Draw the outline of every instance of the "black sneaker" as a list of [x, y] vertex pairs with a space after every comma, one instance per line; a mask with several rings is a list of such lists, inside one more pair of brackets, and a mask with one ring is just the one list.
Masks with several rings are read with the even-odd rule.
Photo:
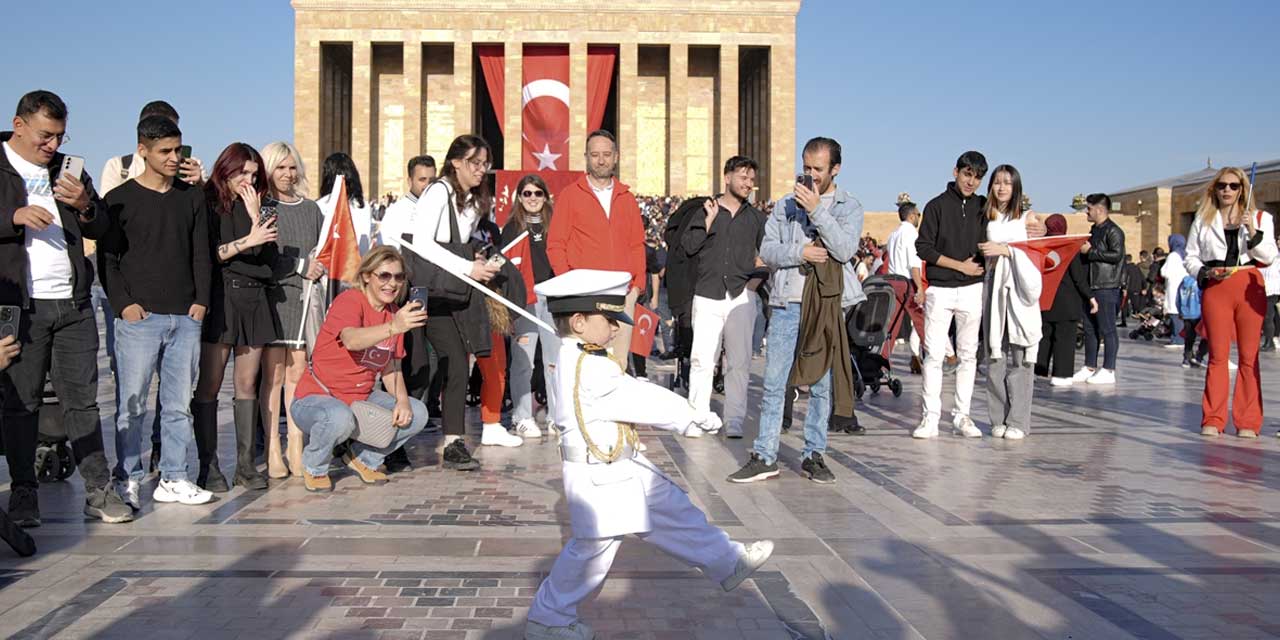
[[123, 523], [132, 521], [134, 517], [132, 508], [128, 506], [111, 485], [107, 485], [106, 487], [89, 491], [86, 496], [86, 501], [84, 511], [85, 515], [98, 519], [106, 523]]
[[450, 469], [464, 471], [476, 470], [480, 467], [480, 463], [472, 457], [461, 438], [459, 438], [449, 445], [445, 447], [442, 456], [443, 461], [442, 466], [446, 469]]
[[12, 487], [8, 511], [10, 517], [14, 523], [23, 528], [33, 528], [41, 525], [37, 491], [32, 487]]
[[404, 446], [385, 456], [384, 465], [386, 472], [390, 474], [411, 471], [412, 466]]
[[757, 454], [752, 453], [748, 462], [740, 469], [728, 477], [728, 481], [736, 483], [748, 483], [778, 477], [780, 473], [777, 463], [767, 464]]
[[814, 452], [802, 462], [801, 468], [808, 476], [810, 480], [820, 484], [831, 484], [835, 483], [835, 478], [833, 474], [826, 465], [821, 454], [817, 452]]
[[28, 534], [2, 510], [0, 510], [0, 536], [19, 556], [28, 557], [36, 554], [36, 546], [32, 537]]

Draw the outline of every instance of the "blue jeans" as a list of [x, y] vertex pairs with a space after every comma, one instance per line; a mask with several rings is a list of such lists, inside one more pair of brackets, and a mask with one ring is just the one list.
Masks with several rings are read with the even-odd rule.
[[[799, 303], [790, 303], [785, 307], [774, 307], [767, 332], [768, 349], [766, 355], [763, 395], [759, 417], [759, 434], [753, 445], [754, 452], [770, 465], [776, 461], [788, 380], [794, 361], [801, 314]], [[829, 370], [817, 383], [811, 386], [804, 426], [805, 445], [802, 457], [807, 458], [813, 452], [824, 453], [826, 448], [828, 423], [831, 411], [831, 374]]]
[[[308, 473], [314, 476], [327, 474], [335, 446], [350, 439], [356, 428], [355, 418], [347, 404], [329, 395], [315, 394], [295, 400], [291, 406], [293, 419], [301, 431], [307, 435], [303, 456], [303, 465]], [[352, 452], [367, 468], [376, 469], [381, 465], [387, 455], [404, 445], [408, 440], [423, 430], [427, 422], [428, 414], [425, 405], [416, 398], [408, 398], [413, 416], [409, 426], [399, 429], [390, 444], [383, 448], [374, 448], [355, 441], [351, 443]], [[383, 391], [373, 391], [367, 401], [393, 410], [396, 402], [393, 396]]]
[[119, 405], [117, 409], [115, 438], [117, 459], [115, 478], [141, 480], [145, 477], [141, 461], [144, 421], [152, 376], [159, 370], [159, 390], [162, 448], [159, 470], [162, 480], [187, 480], [186, 462], [188, 446], [193, 438], [193, 422], [190, 405], [199, 365], [201, 322], [186, 315], [151, 314], [136, 322], [119, 320], [114, 324]]
[[108, 298], [103, 288], [95, 284], [91, 289], [91, 299], [93, 307], [100, 309], [102, 313], [105, 345], [113, 378], [116, 373], [116, 366], [114, 324], [116, 319]]
[[1169, 314], [1170, 322], [1171, 320], [1172, 330], [1169, 344], [1183, 346], [1185, 341], [1181, 335], [1184, 327], [1184, 323], [1180, 315], [1176, 314]]
[[[555, 420], [555, 391], [552, 374], [558, 353], [559, 340], [534, 323], [522, 317], [515, 319], [515, 332], [512, 342], [509, 380], [511, 396], [513, 402], [512, 419], [514, 423], [534, 418], [532, 383], [537, 349], [540, 341], [542, 345], [544, 372], [544, 382], [547, 400], [547, 419]], [[526, 306], [526, 310], [553, 327], [554, 319], [548, 310], [545, 297], [541, 297], [534, 303]]]
[[1098, 352], [1100, 339], [1105, 345], [1103, 368], [1113, 371], [1115, 370], [1119, 344], [1116, 325], [1116, 318], [1121, 294], [1118, 288], [1096, 289], [1091, 292], [1098, 305], [1098, 314], [1089, 314], [1089, 300], [1084, 301], [1085, 320], [1083, 324], [1085, 353], [1085, 367], [1092, 369], [1097, 369]]

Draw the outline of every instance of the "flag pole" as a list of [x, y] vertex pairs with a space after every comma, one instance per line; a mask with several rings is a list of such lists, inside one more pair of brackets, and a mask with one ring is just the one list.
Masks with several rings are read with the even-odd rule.
[[[467, 284], [487, 296], [497, 301], [526, 319], [527, 319], [555, 335], [555, 329], [520, 306], [515, 304], [466, 275], [453, 274]], [[410, 242], [402, 240], [400, 245], [409, 249], [423, 258], [435, 264], [425, 253]]]

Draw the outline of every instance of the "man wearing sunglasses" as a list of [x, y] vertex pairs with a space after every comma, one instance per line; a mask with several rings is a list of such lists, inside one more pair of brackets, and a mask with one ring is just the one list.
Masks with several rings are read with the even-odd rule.
[[[1086, 309], [1084, 326], [1085, 364], [1073, 377], [1073, 381], [1091, 384], [1114, 384], [1118, 344], [1116, 317], [1120, 302], [1123, 277], [1123, 259], [1125, 251], [1125, 233], [1115, 222], [1110, 220], [1111, 200], [1106, 194], [1096, 193], [1087, 196], [1087, 218], [1092, 224], [1089, 241], [1081, 247], [1082, 258], [1088, 269], [1092, 299], [1084, 302]], [[1105, 344], [1103, 366], [1099, 369], [1097, 364], [1100, 339]], [[1096, 301], [1096, 313], [1092, 308]]]

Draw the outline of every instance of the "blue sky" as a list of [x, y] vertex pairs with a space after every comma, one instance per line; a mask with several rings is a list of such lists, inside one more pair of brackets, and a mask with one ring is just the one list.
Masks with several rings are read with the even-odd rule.
[[[1113, 190], [1202, 168], [1210, 156], [1216, 165], [1280, 158], [1280, 89], [1273, 66], [1280, 2], [1231, 0], [1216, 3], [1077, 0], [1073, 2], [869, 2], [806, 0], [798, 19], [797, 140], [828, 134], [844, 146], [843, 184], [871, 210], [888, 210], [904, 189], [922, 203], [943, 188], [957, 155], [970, 147], [984, 151], [991, 162], [1016, 164], [1037, 210], [1064, 210], [1076, 192]], [[94, 176], [109, 156], [131, 150], [138, 108], [149, 99], [167, 98], [181, 111], [186, 140], [208, 164], [229, 141], [242, 140], [255, 145], [292, 136], [292, 10], [286, 0], [224, 0], [214, 3], [137, 2], [113, 3], [67, 0], [44, 22], [7, 30], [0, 51], [10, 70], [0, 88], [0, 109], [10, 110], [23, 92], [40, 86], [61, 94], [71, 108], [69, 153], [84, 155]]]

